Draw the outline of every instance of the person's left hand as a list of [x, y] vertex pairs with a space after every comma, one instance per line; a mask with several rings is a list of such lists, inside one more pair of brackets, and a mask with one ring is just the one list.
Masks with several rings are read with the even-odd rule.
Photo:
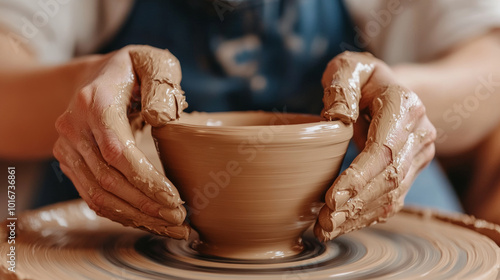
[[175, 56], [168, 51], [146, 46], [128, 46], [109, 54], [96, 57], [94, 62], [81, 72], [88, 72], [87, 78], [80, 89], [76, 91], [67, 109], [55, 122], [59, 137], [54, 146], [53, 153], [60, 163], [61, 169], [72, 181], [82, 197], [97, 214], [127, 226], [137, 227], [157, 234], [179, 239], [187, 239], [190, 233], [190, 226], [184, 221], [187, 214], [177, 189], [172, 182], [157, 170], [136, 143], [134, 134], [145, 121], [155, 127], [164, 126], [167, 122], [179, 118], [181, 113], [187, 106], [183, 92], [180, 87], [181, 75], [180, 63]]
[[[320, 211], [314, 230], [316, 236], [323, 241], [332, 239], [340, 235], [384, 220], [393, 215], [402, 208], [405, 195], [419, 172], [432, 160], [435, 151], [434, 142], [437, 133], [425, 113], [425, 108], [415, 93], [398, 84], [388, 66], [368, 53], [358, 53], [344, 52], [330, 61], [323, 75], [322, 82], [324, 89], [324, 108], [322, 115], [329, 120], [340, 120], [346, 123], [354, 123], [354, 139], [359, 146], [364, 148], [348, 168], [336, 180], [326, 194], [325, 199], [326, 203]], [[365, 118], [357, 118], [361, 112]]]

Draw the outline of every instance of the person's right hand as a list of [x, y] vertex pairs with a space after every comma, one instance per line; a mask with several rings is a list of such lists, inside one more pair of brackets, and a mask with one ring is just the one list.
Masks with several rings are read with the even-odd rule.
[[144, 120], [153, 126], [164, 126], [168, 121], [176, 119], [187, 106], [183, 92], [180, 88], [181, 73], [179, 61], [168, 51], [146, 46], [129, 46], [115, 52], [96, 58], [89, 68], [81, 71], [87, 71], [89, 79], [73, 97], [71, 102], [65, 113], [58, 118], [56, 125], [59, 136], [53, 150], [55, 157], [59, 160], [62, 171], [71, 179], [81, 196], [96, 213], [127, 226], [138, 227], [154, 233], [180, 239], [187, 239], [191, 228], [184, 222], [186, 212], [178, 192], [171, 182], [155, 168], [137, 146], [133, 134], [138, 119], [141, 125]]

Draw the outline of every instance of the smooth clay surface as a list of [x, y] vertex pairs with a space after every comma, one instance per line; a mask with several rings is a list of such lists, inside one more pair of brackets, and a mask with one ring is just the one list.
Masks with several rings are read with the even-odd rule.
[[338, 121], [325, 121], [320, 116], [255, 111], [250, 112], [202, 113], [183, 114], [179, 120], [170, 122], [161, 128], [154, 128], [153, 133], [166, 174], [178, 189], [188, 209], [188, 219], [191, 225], [201, 236], [193, 245], [195, 249], [204, 254], [237, 259], [261, 259], [278, 258], [299, 254], [302, 250], [301, 234], [315, 221], [325, 193], [337, 176], [352, 133], [352, 126]]
[[489, 237], [500, 240], [499, 227], [466, 216], [438, 217], [429, 211], [415, 213], [405, 211], [397, 214], [386, 223], [376, 225], [346, 234], [326, 243], [319, 243], [312, 235], [312, 231], [306, 232], [304, 239], [304, 252], [294, 257], [261, 261], [241, 261], [219, 258], [213, 258], [202, 255], [190, 248], [189, 241], [176, 240], [147, 233], [140, 230], [122, 226], [107, 219], [98, 216], [81, 200], [58, 204], [18, 216], [15, 248], [16, 260], [16, 273], [9, 273], [7, 260], [11, 245], [7, 241], [8, 231], [6, 226], [0, 227], [0, 279], [10, 280], [99, 279], [282, 279], [491, 279], [497, 279], [500, 261], [500, 248], [490, 239], [476, 231], [474, 225], [479, 225], [482, 230], [488, 228]]

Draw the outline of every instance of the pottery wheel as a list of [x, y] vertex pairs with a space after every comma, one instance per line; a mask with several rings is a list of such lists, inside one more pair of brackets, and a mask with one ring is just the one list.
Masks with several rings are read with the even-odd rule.
[[9, 249], [3, 231], [0, 252], [2, 260], [0, 274], [2, 279], [234, 279], [358, 279], [362, 278], [405, 279], [423, 278], [428, 279], [496, 279], [499, 271], [500, 261], [500, 249], [493, 241], [478, 232], [432, 218], [410, 213], [400, 213], [385, 223], [347, 234], [325, 244], [318, 243], [309, 231], [304, 238], [305, 251], [295, 257], [264, 261], [244, 261], [204, 256], [191, 249], [188, 241], [180, 241], [151, 235], [135, 229], [127, 228], [95, 215], [82, 201], [73, 201], [26, 213], [18, 218], [18, 230], [16, 240], [16, 274], [7, 273], [5, 257]]

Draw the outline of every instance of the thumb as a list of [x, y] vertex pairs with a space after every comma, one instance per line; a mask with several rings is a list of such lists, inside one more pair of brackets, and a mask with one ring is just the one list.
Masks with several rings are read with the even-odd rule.
[[184, 93], [180, 86], [182, 76], [180, 64], [177, 58], [167, 50], [164, 50], [148, 46], [133, 46], [129, 52], [134, 70], [138, 77], [141, 88], [142, 115], [146, 122], [150, 124], [154, 127], [160, 127], [164, 125], [168, 122], [179, 118], [181, 113], [188, 105], [185, 99]]
[[373, 72], [375, 59], [370, 53], [359, 53], [346, 51], [332, 59], [328, 64], [323, 74], [322, 83], [324, 90], [324, 94], [323, 98], [324, 108], [321, 115], [328, 120], [340, 120], [347, 124], [355, 122], [359, 115], [359, 104], [361, 97], [361, 91]]

